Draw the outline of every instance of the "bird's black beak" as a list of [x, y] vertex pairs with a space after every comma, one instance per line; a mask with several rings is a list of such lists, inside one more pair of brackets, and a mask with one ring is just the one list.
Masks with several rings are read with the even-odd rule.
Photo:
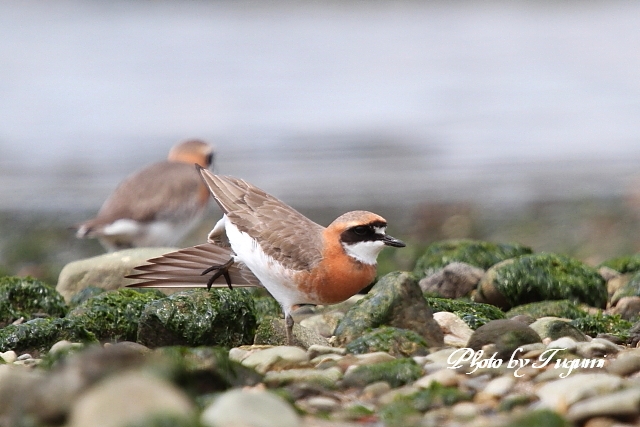
[[391, 236], [387, 235], [385, 235], [382, 240], [383, 242], [386, 246], [399, 247], [405, 247], [406, 245], [404, 242]]

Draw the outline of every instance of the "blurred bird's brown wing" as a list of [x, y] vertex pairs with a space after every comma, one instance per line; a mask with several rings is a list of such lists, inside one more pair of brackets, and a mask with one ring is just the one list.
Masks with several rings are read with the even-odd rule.
[[[214, 265], [222, 265], [229, 261], [233, 254], [229, 248], [220, 247], [211, 243], [207, 243], [166, 254], [160, 257], [148, 260], [149, 264], [136, 267], [135, 269], [142, 272], [126, 276], [128, 278], [142, 280], [127, 287], [173, 288], [186, 288], [207, 287], [207, 282], [211, 276], [215, 274], [215, 270], [202, 276], [202, 272]], [[243, 287], [250, 287], [261, 286], [259, 281], [248, 268], [241, 263], [233, 263], [228, 270], [232, 286]], [[213, 282], [212, 287], [228, 287], [225, 277], [221, 276]]]

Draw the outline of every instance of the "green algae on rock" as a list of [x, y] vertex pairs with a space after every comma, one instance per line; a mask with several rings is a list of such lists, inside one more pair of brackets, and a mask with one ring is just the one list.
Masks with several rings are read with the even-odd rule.
[[395, 357], [402, 357], [423, 356], [429, 353], [428, 349], [429, 347], [425, 340], [414, 331], [384, 326], [383, 327], [375, 329], [352, 341], [346, 346], [347, 352], [355, 354], [362, 354], [383, 351]]
[[493, 305], [470, 301], [462, 300], [455, 300], [444, 298], [427, 297], [426, 299], [433, 312], [450, 312], [455, 314], [463, 320], [470, 327], [475, 330], [476, 329], [492, 320], [501, 319], [505, 319], [505, 314], [498, 308]]
[[633, 325], [631, 322], [623, 319], [618, 314], [605, 314], [600, 312], [595, 314], [591, 314], [587, 316], [572, 320], [570, 323], [587, 335], [594, 337], [600, 334], [607, 334], [614, 335], [626, 342], [630, 336], [630, 330]]
[[257, 324], [253, 300], [250, 293], [244, 289], [214, 289], [210, 291], [198, 289], [178, 293], [149, 303], [142, 312], [139, 322], [137, 341], [151, 348], [174, 345], [197, 346], [220, 346], [231, 347], [252, 343]]
[[380, 408], [379, 415], [385, 426], [399, 426], [422, 425], [419, 421], [423, 418], [423, 413], [444, 406], [451, 406], [462, 401], [468, 401], [472, 399], [472, 393], [464, 392], [455, 387], [447, 387], [435, 381], [427, 388], [408, 395], [402, 395]]
[[10, 325], [4, 328], [0, 329], [0, 352], [12, 350], [18, 353], [28, 353], [35, 355], [48, 351], [53, 344], [61, 340], [67, 340], [75, 342], [82, 342], [86, 343], [97, 342], [96, 336], [79, 323], [70, 319], [62, 318], [39, 318], [17, 325]]
[[413, 330], [422, 336], [430, 346], [443, 346], [443, 335], [439, 325], [435, 321], [431, 310], [423, 296], [421, 290], [412, 274], [405, 272], [392, 272], [382, 277], [373, 287], [365, 297], [357, 302], [345, 315], [340, 321], [334, 333], [339, 343], [345, 344], [363, 335], [365, 332], [383, 325], [388, 325], [403, 329]]
[[100, 341], [136, 341], [139, 319], [146, 305], [165, 296], [165, 295], [156, 289], [138, 290], [127, 288], [123, 288], [115, 291], [105, 292], [87, 300], [78, 306], [69, 313], [68, 318], [80, 323], [88, 330], [92, 332]]
[[582, 309], [570, 300], [554, 300], [550, 301], [542, 301], [520, 305], [509, 310], [506, 314], [506, 318], [512, 318], [519, 315], [528, 315], [536, 319], [543, 317], [554, 317], [574, 319], [580, 318], [589, 314], [586, 311]]
[[413, 382], [425, 374], [422, 367], [415, 362], [412, 358], [402, 358], [400, 359], [378, 363], [358, 366], [346, 373], [343, 379], [343, 384], [348, 387], [362, 387], [373, 382], [384, 381], [390, 384], [394, 388]]
[[551, 410], [545, 409], [540, 409], [517, 415], [511, 420], [505, 424], [500, 425], [499, 427], [538, 427], [542, 426], [549, 427], [571, 427], [572, 423], [567, 420], [557, 413]]
[[640, 271], [640, 254], [634, 254], [632, 255], [628, 255], [622, 256], [607, 260], [599, 265], [598, 268], [603, 267], [608, 267], [612, 269], [617, 271], [622, 274], [629, 273], [634, 273]]
[[482, 349], [486, 344], [494, 344], [499, 358], [510, 357], [517, 348], [527, 344], [536, 343], [542, 341], [539, 335], [532, 329], [523, 323], [517, 321], [506, 319], [498, 319], [490, 322], [477, 329], [470, 338], [468, 342], [467, 347], [477, 351]]
[[606, 283], [597, 270], [577, 260], [561, 255], [546, 253], [532, 254], [504, 261], [490, 268], [481, 281], [474, 297], [475, 301], [493, 304], [501, 308], [506, 309], [519, 305], [538, 301], [567, 299], [577, 303], [583, 303], [595, 307], [604, 307], [607, 301], [607, 294]]
[[532, 249], [518, 244], [499, 244], [488, 242], [462, 239], [460, 240], [448, 240], [436, 242], [430, 245], [423, 254], [417, 261], [414, 273], [418, 279], [420, 279], [433, 273], [452, 262], [461, 262], [475, 266], [486, 270], [493, 265], [504, 260], [532, 253]]
[[154, 350], [150, 357], [152, 369], [162, 370], [168, 378], [195, 394], [212, 393], [238, 387], [253, 386], [261, 382], [263, 376], [252, 369], [244, 366], [240, 363], [230, 359], [228, 350], [218, 347], [195, 347], [173, 346], [158, 348]]
[[36, 279], [29, 277], [4, 277], [0, 279], [0, 327], [4, 327], [21, 318], [29, 320], [35, 317], [64, 317], [67, 312], [67, 307], [61, 295], [52, 287]]
[[528, 326], [533, 329], [542, 338], [548, 338], [555, 340], [564, 337], [569, 337], [578, 342], [583, 342], [588, 341], [586, 335], [575, 326], [568, 322], [554, 317], [542, 317]]

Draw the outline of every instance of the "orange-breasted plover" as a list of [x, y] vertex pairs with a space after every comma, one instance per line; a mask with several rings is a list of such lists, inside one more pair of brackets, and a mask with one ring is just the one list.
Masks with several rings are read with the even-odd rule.
[[[260, 284], [279, 302], [285, 315], [287, 338], [289, 345], [293, 342], [292, 330], [294, 321], [290, 313], [298, 306], [308, 304], [332, 304], [345, 301], [375, 280], [377, 257], [384, 246], [405, 247], [405, 243], [386, 234], [387, 221], [379, 215], [365, 211], [353, 211], [341, 215], [326, 228], [312, 221], [283, 202], [245, 181], [230, 177], [215, 175], [203, 168], [198, 169], [224, 214], [209, 235], [209, 243], [178, 251], [148, 261], [152, 264], [137, 267], [141, 272], [129, 277], [145, 280], [130, 287], [191, 287], [256, 286]], [[228, 246], [221, 242], [228, 241]]]
[[76, 225], [78, 238], [97, 238], [109, 252], [126, 248], [152, 246], [174, 246], [200, 221], [208, 205], [209, 193], [198, 174], [194, 169], [194, 163], [206, 169], [213, 163], [213, 148], [202, 140], [192, 139], [177, 143], [170, 151], [167, 160], [147, 167], [127, 177], [104, 202], [96, 217]]

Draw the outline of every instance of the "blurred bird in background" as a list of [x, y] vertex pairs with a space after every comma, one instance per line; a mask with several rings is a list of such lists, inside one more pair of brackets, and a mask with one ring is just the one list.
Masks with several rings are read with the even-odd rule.
[[106, 250], [110, 252], [127, 248], [155, 246], [174, 246], [199, 223], [206, 209], [209, 199], [209, 192], [193, 164], [208, 168], [213, 164], [214, 151], [212, 145], [197, 139], [191, 139], [176, 144], [170, 151], [166, 161], [153, 164], [127, 177], [104, 202], [96, 217], [74, 226], [77, 238], [98, 238]]

